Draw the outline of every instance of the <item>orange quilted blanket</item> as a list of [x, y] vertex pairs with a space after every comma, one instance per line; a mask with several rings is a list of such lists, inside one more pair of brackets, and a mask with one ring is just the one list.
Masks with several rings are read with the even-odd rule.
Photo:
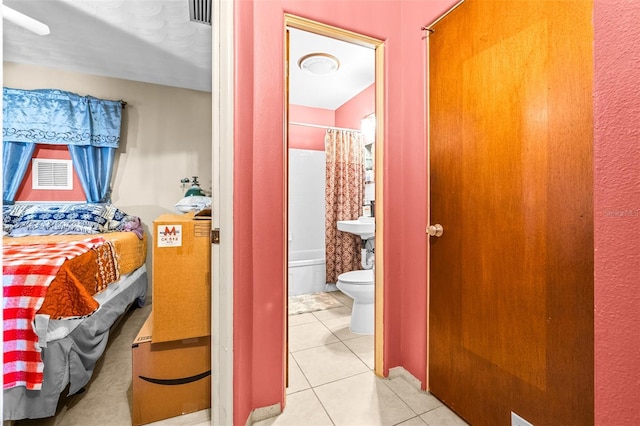
[[63, 264], [48, 289], [46, 298], [37, 313], [49, 315], [51, 319], [87, 316], [94, 312], [99, 305], [92, 296], [105, 289], [109, 284], [119, 280], [119, 272], [114, 248], [112, 243], [107, 241], [103, 244], [90, 250], [84, 254], [68, 260]]
[[[37, 313], [49, 315], [51, 319], [70, 318], [75, 318], [89, 315], [97, 309], [98, 304], [92, 296], [107, 288], [109, 284], [118, 280], [120, 276], [131, 272], [143, 264], [146, 259], [146, 235], [141, 241], [133, 232], [115, 232], [100, 235], [106, 243], [64, 262], [58, 271], [54, 280], [50, 283], [44, 301]], [[60, 236], [33, 236], [14, 238], [7, 237], [3, 238], [3, 245], [68, 242], [84, 239], [87, 235], [62, 235]]]

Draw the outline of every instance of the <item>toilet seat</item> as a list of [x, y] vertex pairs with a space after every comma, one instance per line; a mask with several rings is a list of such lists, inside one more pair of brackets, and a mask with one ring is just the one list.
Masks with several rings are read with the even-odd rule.
[[373, 270], [357, 270], [344, 273], [338, 276], [338, 281], [342, 282], [346, 284], [357, 285], [373, 285], [374, 279]]

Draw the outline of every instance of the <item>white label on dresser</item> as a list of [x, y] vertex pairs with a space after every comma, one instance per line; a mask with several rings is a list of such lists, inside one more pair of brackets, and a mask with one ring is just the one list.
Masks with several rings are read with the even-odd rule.
[[158, 225], [157, 247], [177, 247], [182, 246], [182, 225], [176, 224], [177, 225], [167, 224], [165, 225]]

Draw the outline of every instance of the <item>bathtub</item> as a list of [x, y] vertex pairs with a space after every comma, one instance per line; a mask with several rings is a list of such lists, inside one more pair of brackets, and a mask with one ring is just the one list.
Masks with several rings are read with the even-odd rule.
[[297, 251], [289, 252], [288, 267], [288, 295], [293, 296], [327, 291], [326, 274], [325, 255], [324, 250], [301, 250]]

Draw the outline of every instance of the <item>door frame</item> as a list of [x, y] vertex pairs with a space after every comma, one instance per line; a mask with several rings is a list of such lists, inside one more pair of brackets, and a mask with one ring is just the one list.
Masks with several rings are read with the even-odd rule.
[[[384, 126], [385, 122], [384, 105], [384, 42], [378, 39], [290, 14], [284, 13], [284, 22], [283, 33], [286, 54], [283, 66], [284, 86], [284, 151], [285, 213], [285, 231], [283, 235], [283, 243], [286, 249], [288, 238], [288, 151], [289, 144], [288, 137], [289, 110], [288, 59], [289, 43], [287, 35], [287, 28], [294, 28], [305, 31], [374, 49], [375, 53], [375, 114], [376, 120], [375, 143], [375, 217], [375, 290], [374, 371], [376, 375], [383, 376], [384, 358], [383, 344], [384, 332], [384, 185]], [[288, 274], [285, 273], [285, 287], [284, 296], [285, 318], [288, 317], [286, 310], [288, 306]], [[288, 320], [284, 321], [284, 335], [288, 336]], [[288, 258], [288, 250], [285, 251], [285, 260], [284, 267], [287, 268]], [[284, 347], [285, 359], [288, 359], [288, 348]], [[288, 337], [284, 343], [288, 345]]]
[[212, 228], [219, 228], [223, 231], [219, 244], [212, 244], [211, 257], [211, 330], [212, 334], [211, 361], [212, 373], [211, 388], [211, 424], [216, 425], [233, 424], [233, 356], [233, 301], [233, 184], [234, 144], [228, 142], [234, 139], [234, 3], [225, 1], [214, 1], [212, 13], [213, 18], [212, 33], [212, 93], [219, 96], [212, 96]]

